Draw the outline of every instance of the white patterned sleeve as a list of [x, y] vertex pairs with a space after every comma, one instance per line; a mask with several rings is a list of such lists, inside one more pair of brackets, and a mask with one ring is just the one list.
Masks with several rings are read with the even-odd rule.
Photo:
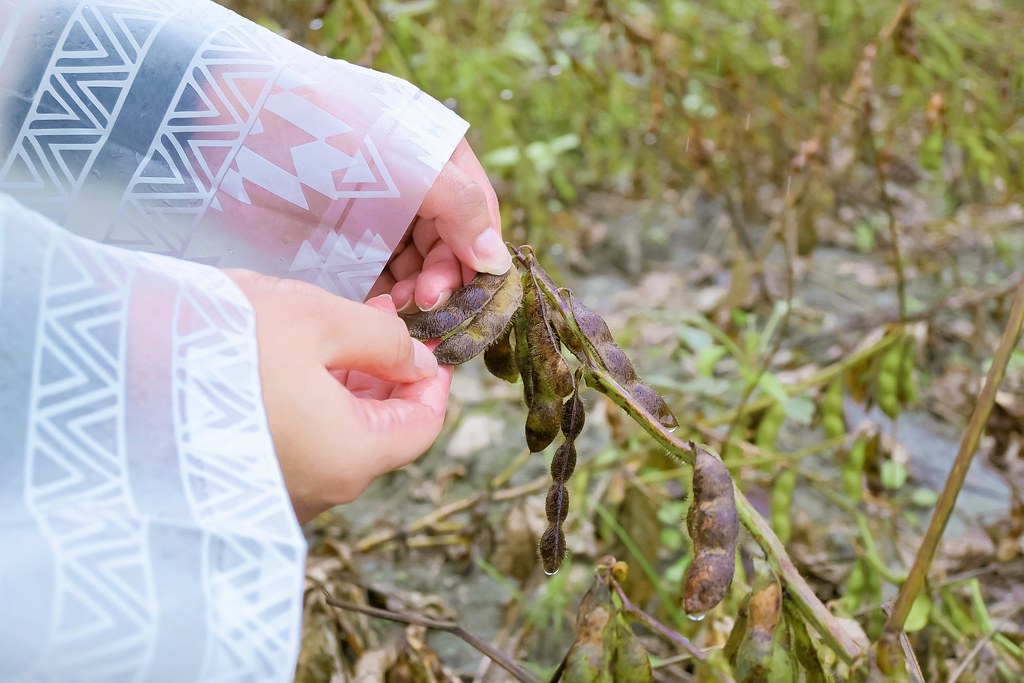
[[106, 682], [111, 681], [291, 681], [299, 639], [305, 545], [285, 489], [266, 422], [259, 382], [253, 311], [242, 293], [216, 268], [103, 245], [73, 235], [0, 192], [0, 607], [0, 681]]
[[265, 274], [306, 280], [348, 298], [362, 300], [408, 229], [426, 193], [466, 131], [467, 124], [435, 100], [401, 79], [314, 54], [206, 0], [0, 0], [0, 189], [74, 232], [105, 243], [214, 265], [251, 268]]

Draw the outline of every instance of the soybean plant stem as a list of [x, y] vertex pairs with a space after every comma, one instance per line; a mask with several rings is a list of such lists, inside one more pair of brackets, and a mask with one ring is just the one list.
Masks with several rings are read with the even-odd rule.
[[650, 628], [659, 633], [672, 642], [687, 650], [693, 657], [702, 660], [706, 659], [707, 655], [702, 651], [694, 646], [689, 640], [674, 630], [666, 626], [631, 602], [619, 583], [614, 577], [609, 576], [609, 581], [623, 604], [623, 608], [628, 612], [641, 620]]
[[886, 625], [888, 631], [893, 632], [901, 630], [912, 605], [923, 586], [939, 542], [953, 510], [959, 492], [962, 487], [969, 467], [995, 400], [997, 390], [1002, 381], [1010, 357], [1024, 325], [1024, 278], [1017, 287], [1009, 316], [984, 384], [960, 444], [959, 450], [907, 579], [901, 587]]
[[[861, 649], [817, 597], [791, 561], [784, 547], [769, 526], [738, 487], [733, 484], [739, 519], [765, 553], [769, 563], [786, 586], [789, 596], [797, 605], [801, 613], [839, 657], [849, 663], [861, 654]], [[589, 352], [589, 344], [580, 331], [570, 308], [560, 292], [549, 279], [539, 272], [537, 282], [542, 292], [565, 324], [565, 331], [576, 336], [576, 346], [588, 352], [579, 360], [585, 364], [591, 380], [671, 455], [690, 465], [694, 462], [694, 447], [675, 436], [641, 406], [603, 369], [601, 364]], [[527, 268], [536, 267], [531, 259], [519, 250], [513, 250], [515, 257]]]

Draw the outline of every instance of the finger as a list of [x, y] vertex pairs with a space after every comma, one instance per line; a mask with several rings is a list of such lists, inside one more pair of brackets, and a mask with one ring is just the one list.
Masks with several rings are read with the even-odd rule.
[[409, 278], [396, 283], [391, 292], [394, 303], [400, 313], [411, 313], [418, 310], [413, 299], [414, 295], [416, 282], [415, 278]]
[[433, 355], [423, 343], [410, 337], [405, 323], [393, 315], [362, 305], [343, 318], [325, 318], [323, 322], [324, 336], [322, 345], [325, 366], [334, 369], [340, 368], [361, 371], [380, 379], [398, 382], [414, 382], [436, 374], [437, 365]]
[[378, 470], [375, 477], [408, 464], [428, 449], [437, 438], [443, 424], [452, 375], [452, 367], [442, 367], [435, 377], [417, 383], [398, 386], [388, 399], [381, 401], [365, 400], [359, 401], [359, 406], [370, 433], [375, 439], [383, 456], [373, 464]]
[[367, 295], [369, 299], [384, 294], [389, 294], [396, 283], [395, 279], [389, 271], [384, 270], [375, 282]]
[[[452, 161], [446, 165], [425, 198], [419, 213], [425, 219], [433, 219], [438, 233], [443, 241], [449, 245], [459, 260], [478, 271], [499, 274], [506, 272], [511, 266], [511, 258], [500, 237], [500, 227], [491, 216], [488, 194], [494, 192], [485, 176], [473, 177]], [[468, 163], [462, 152], [458, 158], [459, 163]]]
[[417, 222], [416, 229], [412, 236], [412, 240], [420, 254], [424, 257], [431, 251], [440, 238], [437, 232], [435, 221], [431, 219], [421, 218]]
[[397, 316], [397, 310], [392, 297], [387, 294], [386, 294], [373, 297], [366, 300], [365, 304], [375, 309], [392, 316]]
[[310, 353], [329, 370], [360, 370], [382, 379], [398, 382], [414, 382], [437, 374], [437, 364], [431, 351], [420, 342], [411, 338], [405, 323], [395, 316], [392, 303], [381, 296], [371, 306], [343, 299], [309, 283], [268, 277], [245, 271], [227, 271], [255, 306], [257, 327], [264, 325], [286, 326], [291, 333], [288, 352], [294, 354]]
[[[337, 371], [332, 373], [350, 392], [358, 398], [384, 400], [391, 397], [396, 388], [400, 386], [393, 382], [385, 381], [360, 371], [345, 371], [343, 378]], [[381, 306], [381, 310], [397, 315], [389, 297], [381, 297], [376, 300], [371, 300], [366, 303], [376, 306]], [[423, 343], [432, 351], [441, 342], [433, 340]]]
[[356, 398], [381, 401], [389, 398], [397, 385], [392, 382], [384, 381], [362, 372], [351, 371], [344, 385]]
[[456, 149], [452, 156], [451, 161], [468, 175], [472, 179], [481, 185], [484, 189], [487, 205], [492, 227], [500, 237], [502, 233], [501, 217], [498, 199], [484, 168], [464, 138]]
[[462, 277], [460, 263], [450, 248], [442, 243], [438, 243], [424, 260], [422, 272], [417, 276], [414, 296], [417, 306], [424, 311], [431, 310], [447, 302], [454, 290], [462, 284]]
[[396, 281], [406, 279], [418, 272], [422, 266], [422, 257], [411, 242], [401, 253], [398, 253], [392, 258], [387, 267], [388, 272], [393, 276]]

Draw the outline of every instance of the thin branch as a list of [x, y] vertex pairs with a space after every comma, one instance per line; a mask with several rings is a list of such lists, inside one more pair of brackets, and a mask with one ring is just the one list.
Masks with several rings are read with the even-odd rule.
[[546, 488], [550, 482], [548, 477], [542, 476], [524, 484], [489, 492], [476, 493], [436, 509], [398, 529], [387, 529], [370, 534], [357, 542], [356, 548], [359, 553], [366, 553], [394, 540], [434, 528], [444, 520], [457, 514], [472, 510], [479, 505], [489, 501], [498, 502], [506, 501], [533, 494]]
[[[795, 382], [789, 385], [789, 390], [792, 395], [797, 395], [812, 388], [826, 384], [837, 376], [842, 374], [848, 369], [880, 353], [898, 340], [897, 335], [884, 335], [876, 342], [847, 355], [837, 362], [821, 369], [806, 379]], [[736, 410], [731, 410], [704, 420], [705, 429], [729, 423], [735, 415]], [[749, 411], [754, 411], [767, 408], [774, 399], [769, 396], [763, 396], [752, 401], [748, 407]]]
[[924, 309], [901, 316], [899, 311], [889, 311], [878, 314], [853, 315], [848, 318], [839, 326], [818, 332], [801, 335], [794, 338], [793, 344], [798, 347], [802, 347], [818, 338], [825, 336], [833, 338], [852, 331], [861, 331], [899, 322], [909, 323], [930, 320], [939, 314], [947, 311], [958, 312], [990, 300], [1001, 298], [1013, 292], [1024, 277], [1021, 272], [1016, 272], [995, 285], [975, 290], [961, 290], [950, 296], [937, 300]]
[[936, 506], [935, 511], [906, 581], [901, 587], [886, 625], [888, 632], [901, 630], [913, 603], [923, 587], [937, 547], [954, 508], [957, 496], [964, 483], [967, 472], [995, 400], [997, 390], [1003, 378], [1009, 360], [1024, 325], [1024, 280], [1017, 289], [1009, 316], [990, 368], [973, 413], [963, 436], [957, 456]]
[[662, 635], [672, 642], [687, 650], [695, 659], [706, 660], [706, 654], [694, 646], [688, 639], [662, 623], [632, 603], [626, 595], [620, 584], [614, 577], [609, 575], [610, 582], [623, 604], [623, 608], [629, 613], [643, 621], [648, 627]]
[[786, 197], [786, 204], [780, 217], [779, 230], [783, 248], [786, 273], [786, 307], [779, 326], [774, 335], [770, 346], [763, 355], [756, 374], [747, 382], [740, 400], [735, 410], [735, 415], [728, 427], [722, 445], [723, 452], [732, 439], [746, 411], [748, 402], [780, 350], [788, 332], [793, 307], [794, 285], [794, 267], [793, 263], [794, 239], [792, 233], [792, 213], [793, 201], [790, 197], [797, 193]]
[[1003, 618], [997, 626], [990, 631], [984, 634], [954, 670], [950, 674], [948, 683], [955, 683], [966, 670], [970, 663], [991, 640], [999, 635], [1002, 628], [1020, 611], [1019, 605], [1012, 613]]
[[896, 278], [898, 312], [901, 323], [906, 321], [907, 308], [906, 278], [899, 241], [899, 231], [895, 213], [894, 202], [887, 188], [888, 176], [885, 167], [885, 162], [875, 153], [876, 171], [879, 184], [879, 190], [887, 221], [887, 227], [891, 244], [893, 266]]
[[496, 663], [522, 683], [541, 683], [538, 679], [522, 668], [503, 653], [494, 649], [491, 645], [463, 629], [458, 623], [437, 620], [422, 616], [356, 604], [326, 596], [326, 603], [334, 607], [364, 614], [374, 617], [450, 633], [460, 638]]

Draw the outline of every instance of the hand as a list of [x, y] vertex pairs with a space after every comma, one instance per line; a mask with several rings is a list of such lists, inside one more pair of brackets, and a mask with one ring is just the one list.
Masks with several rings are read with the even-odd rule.
[[442, 426], [452, 374], [451, 367], [439, 368], [428, 346], [410, 337], [388, 297], [380, 297], [362, 304], [337, 297], [305, 282], [278, 279], [243, 270], [226, 271], [246, 295], [255, 309], [261, 380], [270, 429], [288, 491], [300, 523], [304, 523], [331, 506], [355, 499], [376, 477], [410, 463], [434, 442]]
[[408, 237], [396, 250], [384, 272], [371, 290], [370, 296], [390, 292], [399, 311], [429, 310], [445, 303], [454, 290], [470, 280], [476, 272], [505, 273], [511, 266], [511, 258], [501, 238], [500, 216], [495, 193], [482, 167], [466, 141], [462, 140], [424, 199]]

